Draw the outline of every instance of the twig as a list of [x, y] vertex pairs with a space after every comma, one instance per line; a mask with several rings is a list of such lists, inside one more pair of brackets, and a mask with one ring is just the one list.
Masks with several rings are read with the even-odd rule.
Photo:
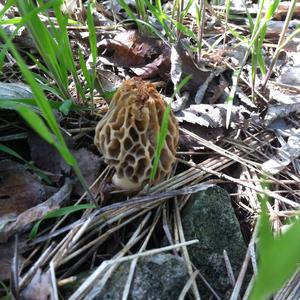
[[53, 262], [50, 262], [49, 269], [49, 270], [51, 277], [51, 288], [52, 286], [51, 295], [51, 300], [59, 300], [58, 294], [57, 285], [56, 279], [54, 266]]
[[187, 293], [193, 283], [194, 283], [199, 272], [197, 269], [190, 277], [188, 281], [187, 281], [178, 298], [178, 300], [184, 300]]
[[[175, 213], [176, 221], [178, 229], [179, 237], [181, 242], [185, 242], [185, 238], [181, 220], [177, 199], [175, 197]], [[182, 249], [183, 255], [187, 264], [188, 270], [191, 278], [193, 278], [193, 271], [191, 262], [187, 248], [188, 247], [182, 247]], [[195, 297], [195, 299], [200, 300], [201, 298], [198, 289], [196, 281], [194, 279], [194, 281], [192, 284], [192, 290]]]
[[224, 248], [223, 253], [223, 255], [224, 259], [227, 272], [229, 279], [233, 287], [234, 287], [236, 282], [233, 271], [228, 255], [226, 250]]

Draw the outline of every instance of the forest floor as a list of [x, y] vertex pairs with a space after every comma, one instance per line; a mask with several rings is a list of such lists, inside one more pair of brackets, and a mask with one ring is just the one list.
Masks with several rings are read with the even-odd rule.
[[[141, 1], [98, 1], [89, 5], [83, 1], [66, 0], [61, 8], [53, 1], [16, 1], [16, 7], [8, 1], [0, 1], [0, 246], [0, 298], [44, 299], [51, 294], [53, 298], [92, 299], [89, 293], [96, 278], [101, 278], [103, 287], [118, 263], [137, 258], [143, 253], [149, 254], [171, 251], [184, 258], [189, 270], [190, 282], [186, 292], [187, 299], [200, 298], [194, 281], [199, 271], [188, 258], [189, 243], [182, 232], [181, 213], [195, 193], [217, 184], [228, 192], [248, 250], [239, 277], [233, 282], [231, 300], [243, 295], [240, 289], [248, 264], [257, 272], [256, 250], [261, 201], [267, 200], [266, 209], [274, 236], [283, 234], [299, 216], [300, 199], [300, 3], [296, 1], [275, 2], [271, 4], [231, 1], [218, 5], [193, 1], [155, 2]], [[142, 111], [145, 99], [139, 100], [139, 93], [161, 102], [163, 110], [147, 113], [155, 138], [143, 143], [143, 132], [131, 117], [118, 116], [119, 111]], [[126, 149], [125, 138], [112, 142], [113, 120], [125, 117], [122, 122], [130, 141], [142, 149], [141, 157], [136, 148], [126, 159], [126, 171], [120, 169], [120, 149]], [[119, 188], [112, 179], [116, 172], [142, 183], [136, 190], [127, 189], [133, 182], [126, 182]], [[80, 285], [67, 296], [63, 287], [78, 280], [78, 274], [90, 270]], [[138, 82], [136, 90], [125, 90], [127, 82]], [[299, 280], [290, 281], [290, 295], [296, 288]], [[127, 166], [131, 158], [137, 166], [134, 170]], [[126, 104], [113, 108], [119, 98]], [[157, 159], [157, 172], [150, 169]], [[167, 153], [166, 144], [175, 150]], [[290, 275], [297, 270], [292, 268], [286, 274]], [[288, 299], [281, 295], [277, 294], [276, 299]], [[149, 154], [144, 148], [151, 143]], [[282, 256], [289, 256], [288, 252], [282, 252]]]

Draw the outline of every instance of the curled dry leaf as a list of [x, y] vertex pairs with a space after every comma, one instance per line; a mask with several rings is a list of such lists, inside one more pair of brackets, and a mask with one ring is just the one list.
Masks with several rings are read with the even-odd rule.
[[30, 208], [23, 212], [19, 215], [14, 223], [5, 226], [0, 232], [0, 242], [5, 241], [16, 232], [21, 232], [26, 229], [27, 225], [40, 219], [45, 215], [50, 212], [61, 207], [69, 198], [72, 188], [71, 182], [67, 179], [65, 183], [58, 192], [53, 195], [47, 200], [40, 204]]
[[204, 63], [202, 66], [198, 66], [193, 58], [192, 54], [187, 50], [185, 46], [185, 42], [184, 40], [177, 43], [176, 48], [177, 53], [182, 61], [184, 62], [182, 65], [182, 77], [184, 77], [188, 75], [192, 76], [190, 81], [188, 82], [184, 88], [184, 89], [188, 90], [192, 93], [195, 93], [198, 89], [207, 79], [210, 75], [212, 71], [212, 70], [207, 67], [206, 67]]
[[[184, 121], [193, 124], [197, 124], [202, 126], [215, 128], [220, 127], [226, 127], [226, 120], [227, 106], [224, 104], [213, 105], [205, 104], [199, 104], [197, 105], [192, 105], [188, 108], [180, 112], [176, 113], [176, 116], [179, 122]], [[250, 113], [242, 106], [232, 106], [231, 113], [231, 126], [235, 127], [237, 125], [243, 123], [245, 119], [243, 113]]]
[[170, 70], [170, 48], [162, 41], [158, 39], [144, 36], [136, 31], [132, 30], [130, 31], [122, 32], [118, 34], [112, 39], [105, 39], [98, 44], [99, 50], [101, 54], [100, 61], [104, 63], [108, 62], [115, 65], [115, 66], [131, 68], [135, 73], [143, 78], [150, 78], [158, 75], [165, 76]]
[[299, 129], [294, 132], [294, 134], [289, 137], [286, 143], [284, 142], [283, 147], [279, 148], [277, 154], [263, 164], [262, 167], [263, 170], [272, 174], [276, 174], [283, 170], [285, 167], [289, 165], [292, 161], [300, 156], [300, 131]]
[[[200, 88], [201, 90], [201, 98], [205, 98], [205, 102], [212, 103], [216, 103], [223, 94], [226, 87], [232, 84], [231, 80], [232, 72], [228, 70], [226, 65], [224, 65], [223, 61], [213, 64], [208, 59], [200, 61], [201, 62], [197, 63], [190, 52], [185, 45], [185, 40], [181, 40], [176, 46], [177, 55], [179, 55], [180, 59], [183, 63], [182, 64], [182, 79], [188, 75], [192, 76], [190, 81], [184, 86], [182, 90], [186, 90], [190, 92], [190, 94], [195, 95]], [[201, 88], [201, 87], [206, 84], [205, 88]]]

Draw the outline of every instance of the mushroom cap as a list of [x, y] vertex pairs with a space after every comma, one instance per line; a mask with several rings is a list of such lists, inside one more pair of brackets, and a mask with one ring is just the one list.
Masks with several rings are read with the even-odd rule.
[[[106, 163], [114, 168], [116, 172], [112, 180], [115, 185], [122, 189], [129, 190], [137, 190], [142, 188], [143, 184], [149, 182], [150, 175], [159, 132], [163, 116], [166, 106], [161, 96], [152, 84], [137, 77], [134, 77], [125, 81], [117, 90], [110, 104], [108, 113], [102, 119], [96, 127], [94, 141], [99, 150], [103, 155]], [[170, 172], [175, 159], [176, 149], [179, 138], [179, 134], [177, 121], [171, 110], [169, 117], [168, 132], [162, 149], [159, 163], [154, 183], [158, 182]]]

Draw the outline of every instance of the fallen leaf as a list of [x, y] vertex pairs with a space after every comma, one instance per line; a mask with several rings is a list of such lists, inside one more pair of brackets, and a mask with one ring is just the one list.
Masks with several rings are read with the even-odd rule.
[[277, 154], [270, 159], [261, 165], [263, 170], [272, 174], [276, 174], [280, 172], [294, 160], [300, 156], [300, 131], [299, 129], [294, 131], [294, 135], [293, 133], [288, 139], [287, 142], [281, 141], [283, 145], [277, 150]]
[[170, 68], [170, 63], [169, 52], [165, 51], [150, 63], [145, 65], [144, 67], [136, 68], [131, 68], [131, 69], [136, 75], [141, 77], [144, 79], [152, 78], [158, 76], [162, 76], [160, 77], [164, 78], [168, 75]]
[[[300, 75], [299, 77], [300, 71], [300, 65], [293, 65], [295, 66], [285, 68], [285, 69], [278, 79], [277, 82], [281, 84], [286, 84], [292, 86], [299, 87], [300, 85]], [[300, 55], [299, 53], [298, 55]]]
[[[183, 122], [182, 124], [181, 122], [180, 128], [184, 128], [198, 136], [214, 143], [220, 140], [224, 135], [225, 129], [223, 128], [210, 128], [203, 126], [195, 125], [187, 122]], [[196, 139], [185, 131], [180, 131], [180, 144], [183, 149], [189, 151], [189, 150], [193, 151], [197, 151], [198, 150], [203, 149], [203, 145]]]
[[[221, 127], [226, 127], [226, 121], [227, 105], [223, 104], [214, 105], [204, 104], [199, 104], [197, 105], [192, 105], [188, 108], [180, 112], [176, 112], [176, 116], [179, 121], [180, 122], [184, 121], [193, 124], [197, 124], [206, 127], [210, 127], [214, 128]], [[231, 111], [232, 116], [231, 119], [231, 126], [235, 128], [237, 124], [243, 124], [245, 119], [243, 114], [250, 113], [242, 106], [232, 106]]]
[[98, 67], [97, 72], [96, 89], [98, 90], [101, 95], [106, 92], [114, 92], [121, 84], [123, 82], [122, 79], [113, 72], [109, 70], [103, 70], [99, 68]]
[[6, 83], [0, 82], [0, 100], [3, 99], [16, 99], [27, 98], [32, 99], [33, 97], [33, 95], [29, 86], [22, 83]]
[[296, 104], [300, 102], [300, 88], [295, 86], [284, 84], [279, 83], [269, 80], [267, 84], [268, 89], [270, 93], [269, 97], [271, 100], [275, 100], [280, 104], [278, 105], [285, 104]]
[[0, 279], [1, 281], [10, 279], [11, 268], [11, 264], [14, 252], [13, 251], [13, 244], [11, 243], [6, 243], [4, 244], [0, 244]]
[[[28, 132], [28, 144], [29, 144], [31, 160], [34, 162], [37, 167], [52, 174], [52, 176], [49, 175], [49, 177], [52, 181], [57, 183], [61, 179], [63, 175], [70, 173], [71, 168], [64, 160], [54, 147], [45, 141], [39, 136], [33, 132]], [[72, 139], [64, 137], [68, 145], [72, 145]]]
[[[89, 187], [94, 181], [95, 181], [99, 174], [99, 171], [101, 167], [101, 157], [98, 155], [96, 155], [89, 151], [85, 148], [81, 148], [81, 149], [74, 151], [73, 152], [74, 155], [78, 163], [78, 165], [81, 170], [82, 174], [85, 179]], [[80, 195], [83, 194], [84, 190], [82, 186], [80, 184], [76, 184], [74, 187], [74, 192]]]
[[287, 116], [294, 112], [299, 113], [300, 111], [300, 102], [296, 103], [287, 104], [279, 105], [273, 105], [268, 108], [267, 113], [264, 119], [264, 122], [266, 126], [267, 126], [277, 119], [279, 119]]
[[9, 160], [2, 160], [0, 163], [0, 216], [3, 216], [7, 214], [19, 214], [32, 207], [42, 202], [46, 199], [46, 192], [44, 187], [32, 174], [27, 171], [24, 166], [16, 162]]
[[6, 241], [12, 235], [17, 232], [21, 232], [25, 230], [27, 225], [40, 219], [48, 213], [52, 211], [61, 207], [69, 198], [72, 188], [71, 180], [67, 179], [65, 183], [58, 192], [57, 192], [44, 202], [40, 204], [30, 208], [18, 215], [16, 221], [11, 224], [6, 225], [0, 232], [0, 242]]
[[50, 272], [44, 272], [39, 268], [25, 289], [21, 292], [20, 297], [20, 299], [25, 300], [48, 300], [50, 296], [52, 288], [51, 283], [51, 279]]
[[[202, 94], [200, 98], [198, 93], [198, 95], [196, 99], [198, 103], [202, 101], [202, 97], [207, 102], [212, 101], [214, 104], [221, 97], [226, 87], [232, 84], [231, 79], [232, 73], [223, 63], [219, 66], [211, 63], [208, 59], [204, 60], [204, 59], [197, 63], [190, 52], [185, 45], [185, 40], [181, 40], [176, 46], [177, 52], [182, 62], [182, 75], [181, 79], [185, 78], [188, 74], [192, 76], [188, 83], [183, 87], [182, 91], [189, 91], [191, 95], [196, 95], [197, 92]], [[201, 97], [201, 101], [199, 100]]]
[[112, 64], [118, 67], [132, 68], [133, 71], [138, 75], [144, 78], [150, 78], [159, 75], [163, 76], [170, 71], [170, 48], [159, 39], [143, 36], [137, 31], [131, 30], [119, 33], [112, 39], [103, 39], [98, 45], [99, 52], [101, 53], [100, 62]]
[[[286, 16], [288, 11], [291, 4], [291, 2], [289, 1], [280, 1], [282, 2], [278, 5], [277, 9], [273, 15], [273, 18], [279, 20], [284, 20], [284, 19]], [[296, 3], [294, 11], [292, 17], [294, 19], [296, 19], [300, 17], [300, 2]]]

